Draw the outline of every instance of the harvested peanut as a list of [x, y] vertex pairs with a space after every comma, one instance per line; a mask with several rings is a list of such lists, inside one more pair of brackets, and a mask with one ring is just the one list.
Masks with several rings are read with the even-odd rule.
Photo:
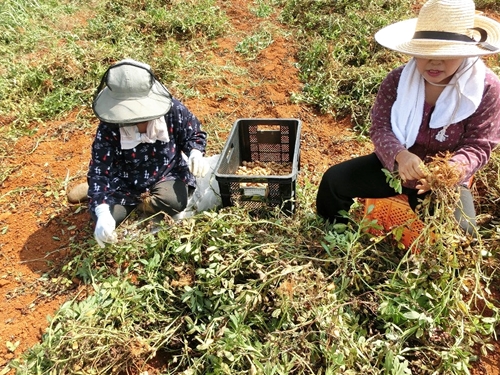
[[[251, 162], [243, 161], [241, 166], [239, 166], [236, 172], [237, 175], [254, 176], [267, 176], [286, 175], [292, 173], [292, 163], [286, 162], [288, 163], [269, 162], [255, 161]], [[246, 187], [266, 187], [268, 184], [261, 182], [245, 182], [240, 185]]]

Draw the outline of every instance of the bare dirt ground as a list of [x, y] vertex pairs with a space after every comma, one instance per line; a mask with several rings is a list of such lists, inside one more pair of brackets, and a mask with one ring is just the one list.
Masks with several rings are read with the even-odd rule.
[[[10, 151], [0, 167], [9, 169], [10, 175], [0, 187], [0, 374], [11, 373], [5, 367], [9, 361], [39, 342], [48, 324], [47, 316], [53, 315], [62, 304], [76, 295], [82, 287], [75, 283], [63, 292], [49, 293], [44, 276], [48, 271], [63, 264], [69, 255], [69, 243], [92, 237], [93, 228], [85, 206], [67, 204], [63, 182], [69, 178], [69, 187], [84, 181], [94, 130], [80, 131], [76, 112], [62, 120], [33, 125], [34, 135], [19, 138], [15, 144], [0, 145]], [[301, 145], [301, 169], [318, 185], [321, 174], [328, 166], [356, 155], [366, 154], [372, 150], [370, 144], [355, 142], [349, 120], [336, 121], [329, 115], [321, 115], [308, 107], [290, 103], [290, 93], [302, 91], [296, 67], [296, 46], [293, 41], [277, 35], [273, 43], [253, 60], [248, 60], [235, 52], [235, 45], [246, 35], [250, 35], [261, 22], [248, 9], [248, 0], [220, 1], [220, 5], [229, 15], [234, 31], [217, 40], [211, 54], [204, 57], [213, 64], [223, 66], [228, 60], [248, 70], [249, 74], [243, 77], [227, 73], [227, 87], [214, 87], [211, 81], [199, 82], [197, 88], [205, 99], [182, 100], [202, 122], [223, 114], [227, 127], [211, 137], [226, 138], [234, 121], [240, 118], [299, 118], [302, 122]], [[500, 354], [494, 353], [481, 360], [473, 371], [473, 375], [488, 375], [499, 374]], [[0, 118], [0, 133], [14, 119]], [[222, 151], [209, 145], [209, 155]], [[278, 20], [270, 20], [278, 25]]]

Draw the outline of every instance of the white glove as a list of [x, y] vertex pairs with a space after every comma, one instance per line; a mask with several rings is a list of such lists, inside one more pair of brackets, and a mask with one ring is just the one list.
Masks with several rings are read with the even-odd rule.
[[95, 226], [94, 236], [100, 247], [103, 248], [105, 247], [105, 243], [113, 243], [117, 242], [117, 236], [115, 230], [116, 222], [111, 214], [108, 204], [101, 204], [96, 207], [95, 212], [97, 217], [96, 228]]
[[202, 153], [196, 149], [192, 149], [189, 156], [188, 163], [189, 169], [194, 176], [198, 178], [201, 178], [205, 176], [209, 169], [209, 164], [207, 159], [203, 157]]

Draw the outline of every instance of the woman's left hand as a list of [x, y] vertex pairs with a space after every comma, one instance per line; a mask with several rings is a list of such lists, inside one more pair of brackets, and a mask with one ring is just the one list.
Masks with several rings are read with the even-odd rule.
[[198, 178], [204, 177], [209, 170], [209, 165], [207, 159], [203, 157], [203, 154], [199, 150], [193, 149], [190, 153], [189, 157], [188, 162], [189, 169], [194, 176]]
[[417, 184], [416, 187], [418, 190], [417, 194], [422, 194], [432, 189], [426, 179], [420, 179]]

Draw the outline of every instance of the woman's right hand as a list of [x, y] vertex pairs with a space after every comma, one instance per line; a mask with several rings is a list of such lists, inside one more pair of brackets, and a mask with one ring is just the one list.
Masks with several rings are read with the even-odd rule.
[[95, 211], [97, 218], [97, 220], [94, 232], [94, 236], [97, 242], [101, 248], [105, 248], [105, 243], [117, 243], [117, 235], [115, 231], [116, 226], [116, 222], [112, 215], [108, 204], [101, 204], [96, 207]]
[[418, 156], [412, 153], [407, 150], [403, 150], [397, 154], [396, 159], [398, 166], [398, 171], [399, 175], [403, 181], [420, 180], [425, 178], [426, 176], [423, 172], [420, 167], [423, 162]]

